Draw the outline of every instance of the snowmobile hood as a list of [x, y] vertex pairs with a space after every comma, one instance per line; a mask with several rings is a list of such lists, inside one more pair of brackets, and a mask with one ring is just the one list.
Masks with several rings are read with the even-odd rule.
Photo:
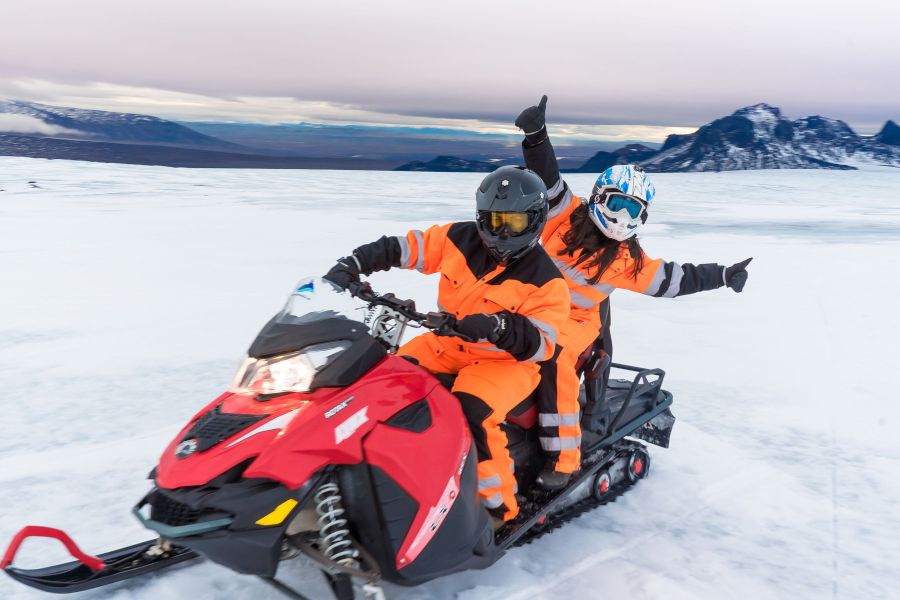
[[299, 487], [319, 469], [329, 464], [355, 464], [362, 460], [362, 439], [377, 423], [387, 421], [398, 412], [397, 398], [424, 398], [439, 382], [408, 361], [389, 355], [363, 378], [349, 387], [321, 388], [309, 393], [292, 393], [263, 401], [252, 395], [225, 393], [196, 415], [169, 444], [160, 458], [155, 477], [158, 486], [167, 489], [203, 485], [239, 464], [252, 460], [244, 473], [244, 478], [264, 478], [277, 481], [292, 489]]

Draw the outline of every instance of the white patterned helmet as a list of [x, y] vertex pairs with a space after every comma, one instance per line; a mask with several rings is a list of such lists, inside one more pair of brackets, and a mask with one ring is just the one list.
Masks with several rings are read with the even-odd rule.
[[647, 210], [656, 192], [655, 187], [643, 169], [635, 165], [615, 165], [606, 169], [598, 178], [593, 189], [588, 205], [589, 216], [598, 228], [609, 238], [620, 241], [627, 239], [635, 235], [639, 226], [647, 220]]

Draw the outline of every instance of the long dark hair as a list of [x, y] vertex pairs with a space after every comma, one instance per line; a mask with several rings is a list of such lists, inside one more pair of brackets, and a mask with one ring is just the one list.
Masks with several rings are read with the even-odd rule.
[[606, 237], [590, 218], [587, 206], [581, 205], [570, 216], [570, 230], [562, 237], [566, 247], [557, 254], [561, 255], [575, 256], [579, 252], [575, 264], [579, 265], [583, 263], [587, 269], [593, 269], [594, 273], [588, 280], [591, 285], [596, 284], [618, 255], [620, 247], [624, 246], [629, 252], [634, 261], [630, 275], [635, 280], [643, 267], [644, 255], [636, 235], [622, 242]]

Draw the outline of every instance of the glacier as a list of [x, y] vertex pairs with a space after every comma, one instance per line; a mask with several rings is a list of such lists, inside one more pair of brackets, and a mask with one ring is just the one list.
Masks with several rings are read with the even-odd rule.
[[[672, 300], [619, 292], [613, 295], [615, 359], [664, 370], [678, 420], [668, 451], [652, 447], [653, 472], [625, 496], [508, 555], [487, 571], [461, 573], [410, 590], [387, 586], [388, 598], [486, 600], [572, 597], [648, 599], [886, 598], [898, 595], [900, 543], [900, 410], [893, 389], [900, 318], [900, 170], [865, 166], [857, 171], [771, 171], [653, 174], [658, 194], [641, 242], [650, 255], [678, 261], [732, 263], [753, 255], [748, 286], [740, 296], [726, 289]], [[360, 243], [437, 223], [471, 218], [479, 174], [179, 169], [0, 157], [0, 387], [3, 397], [0, 431], [0, 545], [25, 523], [43, 524], [67, 529], [87, 552], [97, 552], [150, 538], [129, 511], [150, 486], [146, 476], [170, 438], [193, 413], [223, 390], [257, 330], [281, 305], [294, 282], [306, 274], [320, 274]], [[91, 600], [282, 598], [266, 584], [205, 562], [129, 584], [76, 595]], [[436, 279], [413, 272], [393, 271], [371, 277], [375, 289], [415, 298], [421, 310], [435, 309]], [[16, 564], [27, 568], [69, 560], [57, 543], [34, 539], [25, 545]], [[316, 597], [325, 587], [298, 563], [284, 566], [282, 577]], [[47, 597], [2, 577], [0, 598], [19, 600]], [[565, 175], [575, 193], [590, 190], [594, 174]]]

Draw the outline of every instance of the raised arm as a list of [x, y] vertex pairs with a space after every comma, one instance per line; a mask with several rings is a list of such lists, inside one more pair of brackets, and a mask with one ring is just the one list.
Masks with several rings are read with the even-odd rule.
[[549, 206], [548, 221], [542, 238], [546, 239], [556, 228], [560, 222], [570, 214], [578, 205], [580, 200], [574, 196], [561, 176], [554, 149], [550, 141], [546, 126], [546, 112], [547, 96], [544, 95], [538, 105], [527, 108], [518, 116], [514, 124], [525, 132], [525, 138], [521, 144], [526, 167], [536, 173], [541, 177], [548, 189]]

